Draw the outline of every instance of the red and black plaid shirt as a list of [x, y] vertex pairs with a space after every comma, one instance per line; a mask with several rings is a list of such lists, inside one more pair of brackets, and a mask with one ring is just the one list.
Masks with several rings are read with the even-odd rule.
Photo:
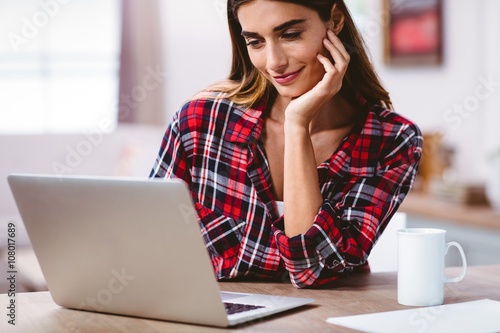
[[322, 286], [366, 263], [370, 250], [412, 186], [422, 151], [422, 136], [417, 126], [396, 113], [378, 106], [370, 106], [360, 97], [360, 105], [366, 113], [365, 121], [352, 131], [333, 155], [318, 167], [319, 185], [324, 200], [311, 228], [304, 234], [289, 238], [283, 233], [284, 216], [280, 217], [276, 207], [270, 172], [261, 137], [265, 103], [255, 108], [244, 108], [226, 99], [215, 97], [190, 100], [177, 112], [164, 137], [151, 177], [166, 178], [175, 177], [183, 179], [189, 186], [199, 218], [201, 229], [216, 275], [220, 280], [241, 277], [255, 277], [265, 279], [281, 278], [287, 270], [293, 284], [298, 287], [315, 287]]

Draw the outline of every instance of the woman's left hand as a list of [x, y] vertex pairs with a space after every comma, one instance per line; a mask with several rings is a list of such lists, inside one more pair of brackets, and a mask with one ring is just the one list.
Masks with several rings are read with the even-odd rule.
[[342, 82], [350, 60], [350, 56], [340, 40], [331, 30], [327, 30], [327, 38], [324, 37], [323, 44], [332, 57], [333, 63], [328, 57], [318, 54], [317, 57], [324, 67], [325, 73], [321, 81], [309, 91], [299, 97], [292, 100], [287, 107], [285, 114], [286, 121], [308, 127], [310, 122], [321, 107], [334, 96], [339, 92], [342, 86]]

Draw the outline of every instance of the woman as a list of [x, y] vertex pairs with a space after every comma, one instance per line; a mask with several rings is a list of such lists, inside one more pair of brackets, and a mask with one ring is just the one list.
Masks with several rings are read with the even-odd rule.
[[[188, 184], [198, 213], [202, 233], [218, 279], [245, 277], [265, 279], [282, 278], [286, 273], [297, 288], [326, 286], [341, 276], [357, 270], [367, 270], [367, 258], [374, 244], [410, 189], [415, 177], [421, 153], [422, 139], [418, 128], [408, 120], [390, 110], [392, 105], [388, 94], [381, 85], [366, 55], [362, 41], [343, 0], [228, 0], [228, 19], [233, 51], [232, 71], [227, 81], [216, 84], [187, 103], [179, 110], [168, 128], [150, 176], [163, 178], [178, 177]], [[279, 210], [282, 200], [285, 214]]]

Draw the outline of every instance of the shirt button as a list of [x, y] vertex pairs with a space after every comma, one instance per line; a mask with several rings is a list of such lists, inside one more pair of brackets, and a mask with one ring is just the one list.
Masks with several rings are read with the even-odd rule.
[[341, 264], [340, 263], [338, 260], [334, 260], [333, 262], [333, 266], [337, 266]]

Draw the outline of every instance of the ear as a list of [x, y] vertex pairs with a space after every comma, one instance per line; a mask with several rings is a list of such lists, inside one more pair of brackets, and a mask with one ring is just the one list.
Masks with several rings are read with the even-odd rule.
[[335, 35], [338, 35], [342, 30], [344, 26], [345, 17], [343, 13], [338, 9], [337, 4], [334, 4], [331, 11], [331, 18], [329, 22], [328, 27], [333, 31]]

